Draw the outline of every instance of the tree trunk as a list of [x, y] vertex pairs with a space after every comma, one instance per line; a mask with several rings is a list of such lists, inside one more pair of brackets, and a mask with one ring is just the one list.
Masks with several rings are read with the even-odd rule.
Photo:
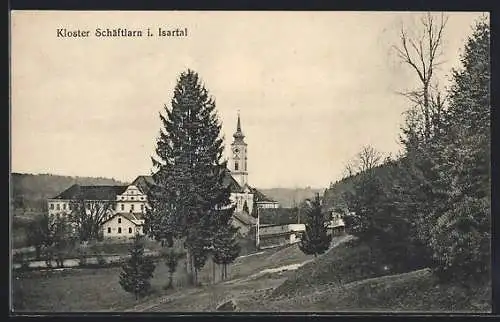
[[216, 271], [215, 267], [216, 263], [213, 261], [213, 257], [212, 259], [212, 263], [213, 279], [213, 284], [217, 283], [216, 282], [216, 275], [215, 271]]
[[172, 271], [169, 275], [169, 283], [168, 288], [173, 288], [173, 275]]
[[191, 253], [189, 248], [186, 248], [186, 273], [188, 278], [188, 282], [190, 283], [194, 283], [193, 282], [192, 258]]

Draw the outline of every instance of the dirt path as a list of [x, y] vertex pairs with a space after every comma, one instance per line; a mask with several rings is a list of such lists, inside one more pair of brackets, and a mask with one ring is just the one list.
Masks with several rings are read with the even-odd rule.
[[[208, 285], [203, 288], [182, 290], [147, 302], [129, 309], [128, 311], [143, 312], [186, 312], [190, 311], [197, 312], [206, 312], [215, 311], [217, 306], [231, 299], [236, 303], [239, 311], [268, 311], [265, 298], [269, 294], [277, 287], [283, 283], [295, 270], [311, 261], [312, 259], [293, 263], [287, 262], [284, 265], [276, 267], [275, 261], [269, 261], [271, 266], [261, 267], [259, 271], [248, 272], [238, 278], [214, 285]], [[340, 237], [333, 245], [333, 248], [349, 240], [350, 236]], [[269, 259], [277, 254], [273, 254]]]

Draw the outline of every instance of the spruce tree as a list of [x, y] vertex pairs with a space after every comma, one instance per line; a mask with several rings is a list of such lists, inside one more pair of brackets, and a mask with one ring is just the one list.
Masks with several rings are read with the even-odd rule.
[[122, 266], [119, 283], [126, 292], [133, 293], [136, 299], [140, 296], [147, 294], [151, 287], [150, 280], [153, 276], [155, 266], [151, 258], [144, 255], [144, 246], [142, 241], [142, 237], [137, 233], [133, 239], [133, 243], [130, 249], [130, 258], [127, 259]]
[[238, 256], [240, 252], [241, 248], [237, 240], [236, 235], [237, 237], [238, 228], [231, 226], [224, 226], [218, 230], [215, 236], [214, 243], [213, 256], [214, 262], [222, 266], [221, 275], [223, 281], [228, 277], [227, 274], [227, 269], [228, 265], [232, 263]]
[[219, 213], [224, 217], [235, 209], [231, 207], [229, 187], [223, 184], [226, 173], [226, 161], [222, 160], [224, 147], [220, 124], [215, 108], [215, 100], [211, 98], [195, 71], [189, 70], [180, 74], [170, 106], [165, 106], [164, 114], [160, 114], [162, 125], [155, 153], [152, 159], [155, 170], [153, 176], [153, 183], [149, 190], [148, 199], [150, 206], [146, 214], [146, 227], [149, 235], [159, 240], [171, 238], [183, 239], [186, 248], [188, 268], [193, 272], [192, 282], [196, 284], [197, 270], [204, 265], [218, 225], [229, 225], [228, 221], [219, 221]]
[[429, 243], [434, 252], [434, 257], [437, 263], [437, 271], [445, 278], [453, 277], [461, 281], [475, 279], [490, 280], [491, 207], [490, 118], [491, 105], [490, 98], [490, 32], [488, 23], [485, 19], [477, 22], [473, 34], [467, 41], [461, 58], [462, 68], [453, 71], [453, 83], [450, 93], [448, 120], [443, 137], [436, 145], [436, 151], [431, 160], [438, 175], [433, 182], [435, 187], [441, 188], [446, 198], [440, 210], [429, 221]]
[[308, 211], [305, 224], [306, 228], [304, 233], [299, 243], [299, 248], [303, 253], [316, 256], [323, 253], [329, 249], [332, 239], [331, 234], [328, 234], [328, 230], [326, 218], [322, 212], [322, 207], [319, 194], [316, 194], [315, 198], [312, 202], [312, 206]]

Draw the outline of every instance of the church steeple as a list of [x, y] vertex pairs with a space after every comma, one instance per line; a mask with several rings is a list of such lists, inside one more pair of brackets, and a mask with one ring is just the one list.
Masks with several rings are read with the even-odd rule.
[[245, 137], [241, 129], [241, 127], [240, 114], [238, 110], [237, 127], [236, 131], [233, 135], [234, 139], [239, 141], [243, 141], [244, 137]]
[[234, 139], [231, 145], [232, 155], [231, 154], [230, 170], [233, 176], [238, 182], [242, 187], [246, 185], [248, 180], [247, 163], [247, 145], [244, 141], [244, 135], [241, 128], [241, 123], [239, 111], [238, 110], [238, 115], [236, 131], [233, 135]]

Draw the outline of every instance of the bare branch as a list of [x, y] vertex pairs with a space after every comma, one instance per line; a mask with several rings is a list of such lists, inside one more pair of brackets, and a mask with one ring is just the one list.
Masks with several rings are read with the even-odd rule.
[[[429, 139], [433, 134], [433, 124], [437, 123], [432, 118], [434, 117], [440, 117], [443, 106], [442, 95], [433, 93], [438, 90], [431, 87], [435, 70], [442, 62], [438, 62], [437, 59], [440, 55], [439, 49], [441, 48], [442, 42], [443, 32], [447, 22], [447, 18], [442, 13], [440, 21], [436, 21], [430, 12], [420, 18], [420, 22], [422, 26], [422, 33], [420, 37], [409, 37], [402, 26], [400, 36], [400, 46], [396, 50], [401, 61], [406, 64], [415, 71], [422, 86], [417, 90], [403, 92], [403, 95], [411, 102], [415, 104], [413, 108], [420, 112], [423, 116], [422, 120], [424, 133], [424, 140]], [[409, 46], [413, 50], [410, 54]], [[439, 108], [439, 114], [435, 111]], [[436, 100], [439, 96], [439, 102]]]

